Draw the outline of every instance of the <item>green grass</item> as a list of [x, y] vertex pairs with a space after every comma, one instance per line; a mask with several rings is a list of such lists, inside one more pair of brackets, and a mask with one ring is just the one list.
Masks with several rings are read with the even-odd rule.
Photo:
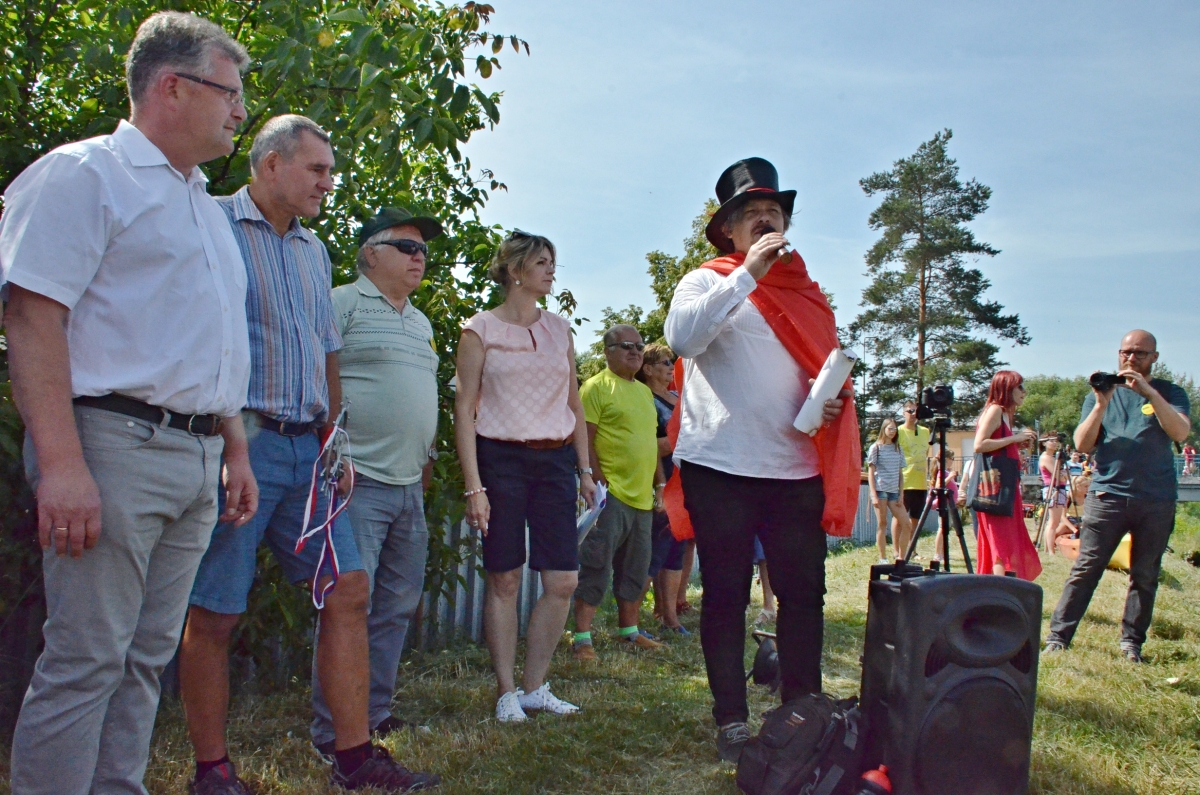
[[[629, 654], [616, 648], [610, 637], [615, 625], [611, 611], [602, 611], [596, 638], [601, 663], [589, 668], [575, 664], [564, 641], [551, 671], [555, 692], [585, 708], [575, 717], [537, 716], [524, 726], [498, 726], [492, 718], [494, 690], [486, 651], [470, 646], [406, 658], [395, 703], [396, 713], [427, 728], [394, 735], [386, 741], [396, 757], [410, 766], [441, 773], [444, 793], [735, 793], [734, 769], [716, 761], [708, 694], [698, 639], [673, 642], [666, 652]], [[1200, 783], [1200, 570], [1181, 561], [1187, 532], [1175, 538], [1177, 554], [1168, 555], [1151, 637], [1144, 650], [1149, 664], [1139, 667], [1122, 662], [1116, 645], [1126, 579], [1118, 572], [1107, 572], [1070, 652], [1042, 659], [1033, 754], [1032, 793], [1062, 795], [1195, 794]], [[231, 751], [242, 773], [261, 793], [326, 793], [328, 772], [309, 748], [307, 689], [292, 692], [235, 699], [230, 726]], [[857, 693], [866, 593], [865, 573], [876, 553], [868, 547], [835, 555], [829, 561], [825, 658], [826, 689], [841, 696]], [[146, 783], [151, 793], [184, 793], [192, 762], [178, 702], [163, 701]], [[1069, 565], [1059, 557], [1044, 559], [1045, 619], [1054, 606]], [[773, 702], [762, 688], [751, 687], [755, 718]], [[695, 630], [695, 616], [684, 621]]]

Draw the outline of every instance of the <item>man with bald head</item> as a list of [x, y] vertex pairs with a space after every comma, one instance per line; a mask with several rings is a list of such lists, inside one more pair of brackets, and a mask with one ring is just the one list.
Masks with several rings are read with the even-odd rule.
[[1171, 444], [1184, 441], [1191, 431], [1189, 399], [1181, 386], [1149, 376], [1158, 356], [1155, 336], [1144, 330], [1133, 330], [1123, 337], [1118, 353], [1118, 374], [1125, 382], [1104, 391], [1096, 389], [1084, 401], [1081, 421], [1074, 434], [1075, 446], [1084, 454], [1095, 451], [1096, 469], [1086, 498], [1080, 538], [1080, 551], [1051, 620], [1045, 652], [1063, 651], [1068, 647], [1103, 572], [1125, 533], [1132, 537], [1130, 580], [1119, 645], [1123, 656], [1133, 663], [1142, 663], [1141, 649], [1151, 622], [1161, 560], [1174, 525], [1177, 486]]
[[574, 651], [576, 659], [586, 662], [596, 660], [591, 637], [592, 619], [611, 582], [618, 605], [619, 638], [629, 648], [655, 649], [661, 645], [638, 630], [638, 616], [652, 551], [652, 511], [661, 505], [661, 488], [665, 480], [657, 451], [657, 414], [651, 389], [634, 377], [642, 367], [644, 344], [638, 329], [621, 323], [610, 328], [602, 336], [607, 368], [584, 383], [580, 391], [588, 433], [590, 464], [595, 480], [608, 485], [607, 505], [579, 549], [579, 582], [575, 596], [576, 633]]

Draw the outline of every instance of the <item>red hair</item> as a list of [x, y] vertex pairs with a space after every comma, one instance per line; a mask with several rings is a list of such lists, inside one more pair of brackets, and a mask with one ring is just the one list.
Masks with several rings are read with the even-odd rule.
[[1006, 410], [1010, 409], [1014, 406], [1013, 390], [1023, 383], [1023, 378], [1018, 372], [1010, 370], [1001, 370], [996, 372], [991, 381], [987, 399], [987, 404], [995, 404]]

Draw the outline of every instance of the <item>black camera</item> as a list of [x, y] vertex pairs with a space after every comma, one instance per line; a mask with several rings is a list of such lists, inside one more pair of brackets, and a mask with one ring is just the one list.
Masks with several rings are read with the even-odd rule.
[[926, 387], [923, 392], [922, 399], [918, 407], [917, 413], [918, 419], [929, 419], [936, 416], [949, 417], [950, 409], [954, 401], [954, 392], [952, 386], [946, 385], [937, 385], [932, 387]]
[[1111, 390], [1117, 386], [1125, 383], [1125, 379], [1115, 374], [1097, 371], [1091, 374], [1089, 378], [1089, 383], [1092, 388], [1101, 392], [1106, 392]]

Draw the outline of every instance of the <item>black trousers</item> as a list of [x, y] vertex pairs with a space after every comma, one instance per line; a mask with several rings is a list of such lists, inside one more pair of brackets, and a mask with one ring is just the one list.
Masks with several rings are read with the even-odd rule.
[[1069, 645], [1099, 582], [1121, 539], [1127, 532], [1132, 535], [1130, 581], [1121, 628], [1121, 645], [1139, 648], [1144, 644], [1151, 622], [1162, 558], [1174, 527], [1176, 502], [1171, 500], [1152, 500], [1122, 497], [1110, 494], [1089, 493], [1086, 497], [1080, 534], [1080, 552], [1066, 582], [1059, 602], [1052, 616], [1047, 640]]
[[694, 528], [702, 578], [701, 640], [710, 688], [714, 698], [713, 716], [719, 726], [748, 719], [744, 655], [746, 635], [745, 612], [749, 602], [753, 570], [754, 537], [757, 533], [763, 544], [772, 587], [778, 600], [777, 641], [782, 677], [782, 697], [785, 701], [821, 690], [826, 541], [821, 525], [824, 502], [823, 485], [820, 477], [797, 481], [736, 476], [684, 461], [680, 470], [685, 500]]

